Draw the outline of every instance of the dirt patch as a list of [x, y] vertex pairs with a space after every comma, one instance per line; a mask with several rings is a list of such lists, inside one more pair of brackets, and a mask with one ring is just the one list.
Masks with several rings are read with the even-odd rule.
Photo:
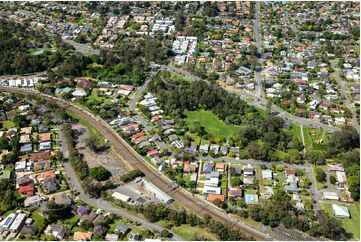
[[120, 182], [120, 177], [126, 173], [127, 173], [125, 166], [122, 162], [112, 150], [113, 149], [109, 149], [103, 152], [99, 152], [97, 153], [87, 147], [87, 141], [90, 136], [89, 130], [84, 126], [80, 124], [76, 124], [71, 127], [76, 130], [80, 134], [77, 138], [77, 142], [76, 147], [81, 155], [82, 154], [85, 160], [90, 168], [95, 167], [100, 165], [107, 169], [112, 175], [111, 179], [115, 182]]

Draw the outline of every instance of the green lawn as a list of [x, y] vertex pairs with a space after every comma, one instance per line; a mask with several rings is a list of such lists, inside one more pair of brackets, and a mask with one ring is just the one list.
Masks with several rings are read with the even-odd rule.
[[[306, 147], [314, 150], [323, 150], [327, 149], [328, 145], [328, 137], [327, 132], [323, 130], [306, 127], [304, 125], [303, 129]], [[319, 144], [316, 144], [315, 141], [317, 140], [321, 140], [322, 138], [323, 142]], [[311, 134], [314, 133], [314, 135]]]
[[31, 213], [31, 218], [34, 220], [32, 224], [32, 226], [33, 226], [37, 227], [39, 231], [43, 231], [41, 230], [45, 229], [45, 218], [40, 215], [40, 210], [39, 208], [35, 210]]
[[[338, 219], [343, 223], [345, 230], [353, 234], [355, 240], [359, 240], [360, 238], [360, 202], [357, 202], [353, 204], [343, 204], [346, 205], [349, 209], [349, 210], [351, 217], [350, 219]], [[321, 205], [324, 210], [333, 217], [332, 204], [330, 203], [322, 203]]]
[[293, 136], [296, 136], [300, 142], [302, 142], [301, 131], [300, 127], [298, 125], [292, 124], [291, 123], [291, 128], [286, 130], [287, 133]]
[[14, 122], [10, 120], [7, 120], [3, 122], [3, 128], [5, 129], [9, 129], [15, 127], [15, 123]]
[[195, 235], [203, 236], [204, 238], [204, 240], [211, 240], [216, 241], [218, 240], [217, 236], [209, 232], [205, 229], [201, 228], [197, 226], [192, 226], [188, 224], [184, 225], [183, 225], [176, 227], [174, 227], [170, 230], [174, 233], [180, 236], [183, 240], [188, 241], [196, 240], [195, 239]]
[[233, 125], [229, 125], [225, 124], [225, 122], [221, 120], [214, 114], [210, 111], [203, 110], [193, 111], [189, 111], [187, 110], [183, 112], [187, 116], [186, 121], [189, 125], [197, 121], [205, 128], [206, 132], [212, 134], [213, 136], [226, 138], [230, 135], [234, 134], [235, 133], [239, 130], [239, 126]]
[[99, 96], [98, 93], [98, 89], [94, 88], [92, 91], [91, 96], [90, 94], [87, 98], [87, 102], [91, 104], [97, 103], [101, 104], [99, 103], [104, 103], [111, 104], [112, 102], [112, 100], [104, 96]]

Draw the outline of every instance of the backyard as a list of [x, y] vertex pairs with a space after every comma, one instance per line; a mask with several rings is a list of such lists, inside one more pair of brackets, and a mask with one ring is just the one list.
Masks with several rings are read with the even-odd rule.
[[[351, 217], [350, 219], [339, 219], [343, 223], [345, 230], [353, 234], [354, 238], [354, 240], [359, 240], [360, 238], [360, 202], [356, 202], [352, 204], [347, 204]], [[322, 203], [321, 205], [324, 210], [330, 215], [333, 216], [332, 205], [331, 203]]]

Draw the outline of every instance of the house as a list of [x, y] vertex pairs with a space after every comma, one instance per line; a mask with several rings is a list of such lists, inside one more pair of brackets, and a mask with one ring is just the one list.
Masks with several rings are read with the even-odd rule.
[[40, 142], [39, 145], [39, 151], [46, 150], [48, 150], [52, 148], [52, 146], [51, 141], [46, 141], [48, 142]]
[[336, 177], [338, 184], [339, 187], [343, 187], [346, 186], [347, 182], [347, 180], [346, 173], [342, 171], [336, 171]]
[[52, 178], [56, 178], [56, 175], [54, 171], [46, 171], [48, 172], [44, 172], [38, 175], [37, 178], [37, 179], [39, 182], [43, 182], [48, 179]]
[[205, 173], [211, 173], [213, 170], [213, 163], [205, 163], [203, 164], [203, 168], [202, 172]]
[[220, 194], [221, 192], [221, 188], [219, 187], [214, 187], [204, 186], [203, 189], [203, 193], [206, 194]]
[[74, 232], [73, 239], [76, 241], [90, 241], [92, 237], [93, 233], [91, 232], [84, 232], [76, 231], [78, 232]]
[[25, 144], [21, 145], [20, 150], [20, 152], [24, 153], [29, 152], [33, 151], [32, 150], [32, 144], [30, 143]]
[[260, 196], [261, 199], [267, 199], [271, 198], [274, 193], [273, 188], [268, 186], [263, 186], [265, 187], [261, 187], [259, 188]]
[[218, 199], [222, 202], [226, 201], [225, 200], [225, 199], [224, 195], [212, 194], [208, 194], [207, 199], [207, 201], [213, 202], [214, 200]]
[[262, 170], [262, 178], [266, 180], [272, 180], [273, 176], [273, 174], [271, 170], [267, 169], [266, 170]]
[[77, 98], [80, 98], [86, 96], [87, 94], [84, 90], [80, 88], [76, 88], [74, 92], [72, 92], [72, 95]]
[[38, 228], [35, 226], [24, 225], [20, 231], [20, 234], [30, 236], [36, 235], [38, 231]]
[[245, 203], [248, 205], [253, 204], [257, 204], [258, 202], [258, 196], [255, 194], [245, 194]]
[[54, 201], [59, 205], [71, 205], [73, 201], [70, 194], [64, 192], [62, 193], [58, 193], [53, 196]]
[[335, 120], [335, 124], [338, 125], [345, 125], [346, 121], [344, 117], [336, 117]]
[[243, 66], [242, 66], [240, 67], [236, 70], [236, 73], [239, 75], [248, 75], [253, 71], [248, 68]]
[[288, 192], [298, 192], [299, 190], [298, 185], [297, 187], [297, 183], [289, 183], [289, 184], [285, 186], [285, 190]]
[[34, 195], [34, 193], [35, 189], [34, 184], [30, 184], [30, 185], [21, 186], [18, 190], [20, 194], [21, 193], [23, 195], [25, 195], [29, 197]]
[[211, 144], [210, 151], [214, 152], [212, 153], [216, 155], [217, 155], [219, 151], [219, 146], [214, 144], [212, 146]]
[[117, 224], [114, 230], [114, 232], [118, 233], [119, 235], [119, 233], [123, 235], [127, 233], [129, 231], [129, 227], [124, 224]]
[[253, 185], [254, 179], [254, 177], [250, 176], [245, 176], [244, 175], [243, 180], [244, 185]]
[[242, 189], [238, 188], [237, 189], [233, 188], [230, 188], [228, 191], [228, 197], [241, 198], [242, 196]]
[[44, 190], [48, 193], [52, 193], [56, 192], [59, 188], [59, 183], [57, 179], [55, 178], [49, 178], [47, 179], [43, 182], [43, 184]]
[[323, 192], [323, 194], [322, 199], [325, 200], [333, 200], [338, 201], [339, 199], [339, 197], [337, 193], [333, 192]]
[[222, 163], [217, 163], [215, 166], [215, 170], [219, 172], [224, 172], [226, 169], [226, 164]]
[[108, 241], [118, 241], [119, 236], [120, 235], [116, 234], [107, 233], [105, 237], [105, 240]]
[[243, 170], [243, 174], [246, 176], [253, 176], [254, 174], [254, 168], [250, 166], [246, 166], [248, 167], [244, 167]]
[[42, 142], [51, 141], [51, 138], [52, 134], [50, 133], [43, 133], [39, 134], [39, 141]]
[[39, 205], [41, 201], [41, 200], [40, 196], [36, 195], [35, 196], [27, 197], [24, 201], [24, 207], [26, 208], [31, 207], [35, 207], [39, 206]]
[[286, 169], [285, 174], [287, 176], [292, 175], [296, 175], [296, 170], [292, 168], [288, 168], [290, 169]]
[[156, 149], [152, 149], [154, 150], [151, 150], [147, 152], [147, 156], [151, 158], [156, 156], [157, 154], [158, 156], [158, 151]]
[[209, 146], [208, 144], [203, 144], [199, 146], [199, 151], [200, 151], [205, 154], [208, 154]]
[[228, 150], [227, 146], [224, 146], [224, 145], [220, 147], [220, 151], [223, 156], [226, 156], [228, 152]]
[[197, 170], [198, 166], [196, 162], [191, 162], [191, 163], [188, 161], [184, 161], [183, 164], [184, 168], [183, 166], [183, 171], [186, 173], [193, 173], [197, 172]]
[[343, 206], [335, 204], [332, 204], [332, 209], [335, 216], [341, 218], [350, 218], [350, 214], [347, 206]]

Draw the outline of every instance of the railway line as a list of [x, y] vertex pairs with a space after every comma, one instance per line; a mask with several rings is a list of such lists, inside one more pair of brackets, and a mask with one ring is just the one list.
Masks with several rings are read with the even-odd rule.
[[88, 122], [101, 133], [102, 133], [122, 159], [125, 164], [130, 168], [141, 170], [145, 175], [145, 179], [153, 181], [152, 183], [171, 196], [176, 203], [186, 208], [197, 215], [209, 215], [216, 220], [228, 224], [233, 228], [237, 228], [245, 235], [253, 238], [257, 240], [270, 240], [273, 238], [254, 228], [240, 222], [214, 207], [201, 201], [182, 188], [174, 188], [173, 182], [147, 163], [139, 154], [134, 151], [132, 147], [117, 134], [105, 121], [73, 104], [63, 100], [29, 89], [14, 88], [0, 87], [1, 92], [2, 91], [19, 94], [23, 94], [32, 97], [42, 98], [64, 108], [69, 111], [74, 113]]

